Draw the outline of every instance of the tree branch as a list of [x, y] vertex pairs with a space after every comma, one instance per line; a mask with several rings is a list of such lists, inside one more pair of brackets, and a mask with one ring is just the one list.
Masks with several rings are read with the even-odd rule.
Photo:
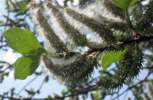
[[114, 50], [119, 48], [117, 47], [123, 47], [129, 44], [138, 43], [136, 44], [143, 42], [148, 42], [152, 40], [153, 40], [153, 36], [140, 36], [140, 38], [138, 39], [131, 38], [133, 39], [128, 39], [119, 43], [113, 44], [100, 48], [92, 48], [86, 53], [87, 55], [92, 53], [95, 52], [102, 52], [106, 50], [110, 50], [113, 49]]

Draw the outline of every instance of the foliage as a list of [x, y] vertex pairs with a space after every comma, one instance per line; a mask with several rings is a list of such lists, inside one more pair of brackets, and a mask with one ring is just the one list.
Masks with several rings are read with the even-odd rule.
[[16, 51], [18, 52], [27, 55], [25, 54], [29, 54], [33, 52], [41, 47], [39, 43], [31, 32], [25, 29], [16, 28], [12, 28], [8, 30], [4, 33], [4, 37], [5, 37], [8, 44], [8, 45]]
[[18, 79], [24, 79], [28, 76], [32, 74], [33, 74], [33, 73], [36, 69], [38, 67], [39, 59], [38, 58], [40, 57], [35, 56], [37, 57], [33, 56], [23, 56], [25, 57], [18, 58], [15, 64], [14, 63], [15, 69], [15, 78]]
[[25, 12], [27, 9], [28, 1], [27, 0], [23, 0], [18, 3], [19, 5], [19, 9], [21, 13]]
[[137, 1], [138, 0], [112, 0], [115, 5], [120, 8], [124, 10], [125, 10], [129, 7], [134, 5]]
[[20, 79], [24, 79], [28, 76], [34, 73], [34, 72], [38, 66], [39, 65], [39, 61], [41, 56], [45, 51], [46, 50], [42, 48], [37, 40], [33, 34], [34, 33], [32, 33], [26, 29], [22, 29], [15, 27], [16, 28], [12, 28], [4, 32], [4, 34], [3, 34], [9, 46], [17, 52], [21, 53], [22, 55], [23, 53], [23, 57], [22, 57], [18, 59], [17, 60], [14, 65], [15, 67], [15, 78]]
[[[149, 0], [147, 4], [144, 4], [144, 1], [136, 0], [95, 0], [78, 0], [80, 1], [77, 6], [79, 10], [73, 9], [73, 2], [76, 0], [65, 0], [63, 6], [59, 4], [56, 0], [52, 4], [49, 0], [35, 4], [30, 3], [30, 8], [28, 8], [29, 0], [17, 1], [7, 0], [6, 2], [8, 13], [14, 13], [17, 19], [11, 19], [10, 15], [6, 16], [7, 22], [0, 21], [1, 27], [5, 28], [4, 37], [1, 42], [0, 49], [9, 46], [16, 52], [21, 53], [22, 57], [18, 58], [13, 65], [15, 71], [14, 75], [16, 79], [24, 79], [33, 74], [40, 75], [40, 73], [35, 72], [41, 60], [43, 60], [49, 70], [56, 76], [60, 77], [64, 81], [67, 88], [61, 95], [56, 95], [47, 97], [44, 99], [63, 100], [67, 98], [78, 100], [80, 98], [86, 99], [90, 97], [94, 100], [105, 99], [108, 95], [112, 96], [114, 100], [118, 98], [126, 92], [131, 91], [134, 97], [139, 100], [148, 99], [148, 100], [153, 98], [148, 94], [152, 92], [149, 89], [147, 94], [143, 89], [146, 83], [150, 88], [153, 86], [151, 77], [152, 73], [152, 65], [153, 55], [152, 51], [153, 31], [153, 20], [153, 7], [152, 9], [153, 0]], [[43, 33], [47, 41], [49, 41], [51, 48], [45, 50], [39, 43], [34, 34]], [[89, 41], [83, 33], [84, 27], [80, 25], [85, 26], [94, 33], [99, 36], [96, 42]], [[112, 19], [108, 18], [100, 13], [100, 9], [98, 5], [105, 7], [112, 15]], [[91, 17], [87, 13], [89, 5], [97, 5], [93, 7], [96, 14]], [[25, 18], [30, 15], [28, 11], [34, 11], [29, 18], [33, 21], [35, 27], [31, 28], [31, 24], [26, 23]], [[27, 99], [32, 99], [34, 95], [40, 92], [41, 88], [35, 92], [35, 91], [24, 89], [30, 95]], [[140, 80], [137, 79], [142, 71], [147, 70], [147, 75]], [[71, 40], [62, 40], [61, 36], [65, 33]], [[88, 49], [85, 53], [77, 48], [88, 47]], [[0, 72], [0, 75], [3, 77], [8, 74], [5, 70]], [[121, 93], [117, 91], [121, 89], [125, 85], [128, 87]], [[0, 66], [6, 64], [10, 67], [10, 64], [2, 61], [0, 61]], [[21, 98], [18, 96], [8, 96], [8, 98]], [[95, 78], [94, 72], [98, 72], [99, 76]], [[48, 82], [48, 76], [44, 78], [44, 82]], [[58, 23], [59, 25], [57, 29], [53, 26]], [[58, 34], [57, 33], [62, 27], [62, 33]], [[102, 39], [101, 43], [97, 44], [100, 39]], [[119, 21], [113, 19], [114, 18], [119, 18]], [[25, 16], [24, 17], [20, 19], [21, 16]], [[49, 22], [53, 23], [51, 26]], [[46, 15], [50, 15], [50, 18]], [[114, 66], [110, 65], [114, 64]], [[1, 97], [5, 97], [5, 95]]]
[[107, 70], [107, 69], [110, 65], [111, 64], [116, 62], [122, 59], [124, 56], [126, 50], [122, 51], [111, 51], [103, 52], [100, 56], [99, 62], [103, 69], [103, 70]]

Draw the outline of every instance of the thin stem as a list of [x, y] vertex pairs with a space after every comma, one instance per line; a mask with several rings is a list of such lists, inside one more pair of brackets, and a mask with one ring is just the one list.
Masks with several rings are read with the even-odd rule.
[[133, 25], [130, 19], [130, 16], [128, 12], [128, 9], [126, 9], [125, 12], [126, 20], [130, 28], [134, 31], [136, 31], [135, 27]]

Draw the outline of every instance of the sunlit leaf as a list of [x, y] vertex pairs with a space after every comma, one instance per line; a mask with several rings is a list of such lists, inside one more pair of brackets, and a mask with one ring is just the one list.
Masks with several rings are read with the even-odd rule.
[[129, 5], [130, 6], [131, 6], [135, 5], [138, 1], [139, 0], [132, 0]]
[[26, 76], [32, 75], [35, 71], [37, 68], [39, 64], [39, 61], [40, 57], [34, 56], [23, 56], [25, 57], [18, 58], [14, 65], [15, 69], [15, 78], [18, 79], [24, 79], [28, 77]]
[[130, 6], [134, 5], [137, 1], [138, 0], [112, 0], [113, 4], [122, 9], [125, 10]]
[[103, 70], [107, 70], [107, 69], [111, 64], [116, 62], [122, 59], [124, 56], [126, 50], [122, 50], [124, 51], [110, 51], [104, 52], [100, 55], [100, 59], [99, 62], [103, 69]]
[[3, 34], [9, 46], [16, 51], [23, 54], [27, 54], [31, 53], [35, 51], [41, 47], [35, 36], [34, 37], [33, 33], [26, 29], [22, 29], [15, 27], [17, 28], [12, 28], [8, 30]]
[[23, 0], [18, 3], [19, 4], [19, 8], [20, 12], [25, 12], [27, 10], [27, 6], [28, 4], [27, 0]]
[[101, 98], [100, 99], [100, 94], [97, 92], [93, 93], [91, 95], [93, 99], [94, 100], [100, 100]]

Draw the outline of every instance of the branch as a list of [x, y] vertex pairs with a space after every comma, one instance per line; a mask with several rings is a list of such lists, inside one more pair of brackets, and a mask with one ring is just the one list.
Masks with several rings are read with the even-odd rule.
[[69, 97], [74, 97], [80, 95], [86, 94], [90, 92], [95, 91], [101, 89], [96, 85], [92, 85], [94, 86], [89, 86], [89, 87], [77, 90], [74, 90], [76, 91], [67, 95], [65, 95], [61, 97], [56, 97], [58, 98], [54, 97], [57, 99], [63, 100]]
[[146, 77], [145, 75], [145, 78], [137, 83], [128, 87], [128, 88], [118, 95], [111, 100], [115, 100], [121, 96], [125, 93], [133, 88], [138, 85], [148, 81], [148, 77], [149, 77], [151, 73], [148, 73]]
[[102, 52], [106, 50], [110, 50], [113, 49], [114, 50], [118, 48], [119, 47], [123, 47], [129, 44], [133, 44], [138, 43], [136, 44], [143, 42], [150, 42], [148, 41], [153, 40], [153, 36], [141, 36], [139, 37], [141, 38], [137, 39], [132, 38], [134, 39], [128, 39], [119, 43], [113, 44], [100, 48], [91, 48], [86, 54], [88, 55], [95, 52]]

